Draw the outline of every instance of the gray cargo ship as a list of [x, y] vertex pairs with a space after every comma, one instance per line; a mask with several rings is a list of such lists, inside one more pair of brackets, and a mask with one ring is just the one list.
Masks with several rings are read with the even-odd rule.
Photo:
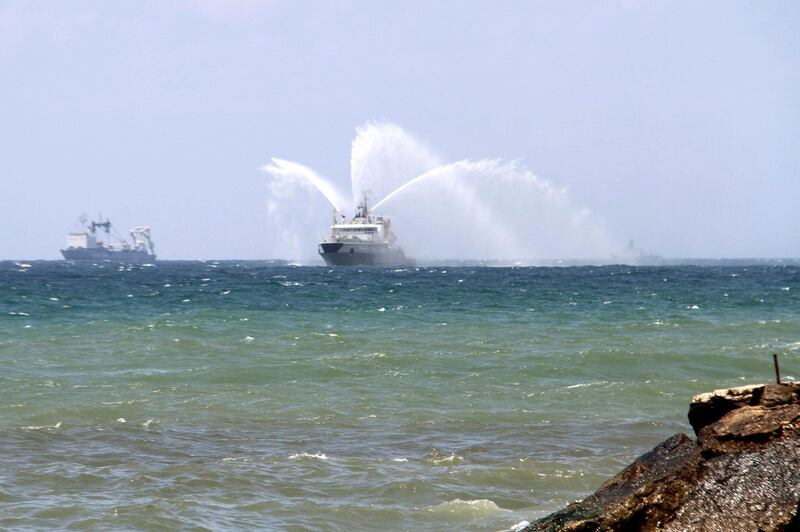
[[413, 265], [414, 261], [407, 258], [401, 247], [395, 244], [396, 237], [391, 230], [391, 220], [378, 216], [374, 218], [368, 210], [366, 195], [362, 202], [358, 205], [355, 217], [350, 220], [337, 221], [335, 211], [330, 237], [323, 239], [317, 250], [327, 265], [334, 266], [346, 265], [351, 266], [362, 265], [395, 266], [403, 267]]
[[[81, 217], [82, 231], [67, 233], [67, 248], [60, 251], [65, 259], [71, 261], [91, 262], [104, 261], [110, 261], [130, 263], [145, 263], [155, 261], [154, 244], [150, 237], [150, 227], [146, 226], [135, 227], [129, 230], [131, 242], [119, 236], [113, 229], [110, 221], [86, 223], [86, 217]], [[103, 229], [105, 234], [105, 241], [98, 239], [98, 229]]]

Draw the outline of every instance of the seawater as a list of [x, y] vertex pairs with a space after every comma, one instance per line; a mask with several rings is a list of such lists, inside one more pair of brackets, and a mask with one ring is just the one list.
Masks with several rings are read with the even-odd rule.
[[527, 268], [429, 267], [398, 269], [276, 266], [267, 262], [163, 262], [145, 266], [78, 265], [61, 262], [0, 262], [0, 528], [152, 529], [197, 527], [211, 529], [331, 529], [500, 530], [542, 516], [588, 494], [633, 459], [675, 432], [691, 432], [686, 416], [691, 395], [716, 388], [773, 380], [772, 352], [778, 352], [786, 380], [800, 374], [800, 265]]

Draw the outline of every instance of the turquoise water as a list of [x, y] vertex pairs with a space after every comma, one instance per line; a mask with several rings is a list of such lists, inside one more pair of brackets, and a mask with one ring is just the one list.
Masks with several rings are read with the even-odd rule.
[[72, 265], [60, 262], [0, 263], [0, 528], [72, 527], [78, 529], [203, 527], [207, 528], [450, 529], [498, 530], [544, 515], [590, 493], [632, 459], [675, 432], [692, 432], [685, 418], [691, 395], [720, 387], [772, 380], [772, 352], [779, 352], [785, 379], [800, 374], [800, 265], [638, 267], [338, 269], [278, 266], [255, 262], [160, 262], [156, 266]]

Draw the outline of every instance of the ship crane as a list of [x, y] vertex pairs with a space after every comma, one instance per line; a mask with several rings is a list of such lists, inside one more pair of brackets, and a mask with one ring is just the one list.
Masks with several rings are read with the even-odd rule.
[[111, 223], [108, 219], [104, 222], [96, 222], [92, 221], [91, 224], [91, 233], [95, 233], [97, 228], [104, 228], [106, 234], [110, 233]]
[[149, 250], [149, 253], [154, 254], [154, 244], [151, 239], [150, 234], [150, 226], [138, 226], [133, 228], [129, 231], [132, 238], [134, 251], [141, 249], [146, 251]]

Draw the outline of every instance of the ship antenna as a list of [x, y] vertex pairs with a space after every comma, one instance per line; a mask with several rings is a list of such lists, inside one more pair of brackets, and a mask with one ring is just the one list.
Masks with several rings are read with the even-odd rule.
[[363, 196], [362, 200], [357, 207], [357, 217], [364, 218], [369, 218], [368, 199], [368, 191], [363, 191]]

